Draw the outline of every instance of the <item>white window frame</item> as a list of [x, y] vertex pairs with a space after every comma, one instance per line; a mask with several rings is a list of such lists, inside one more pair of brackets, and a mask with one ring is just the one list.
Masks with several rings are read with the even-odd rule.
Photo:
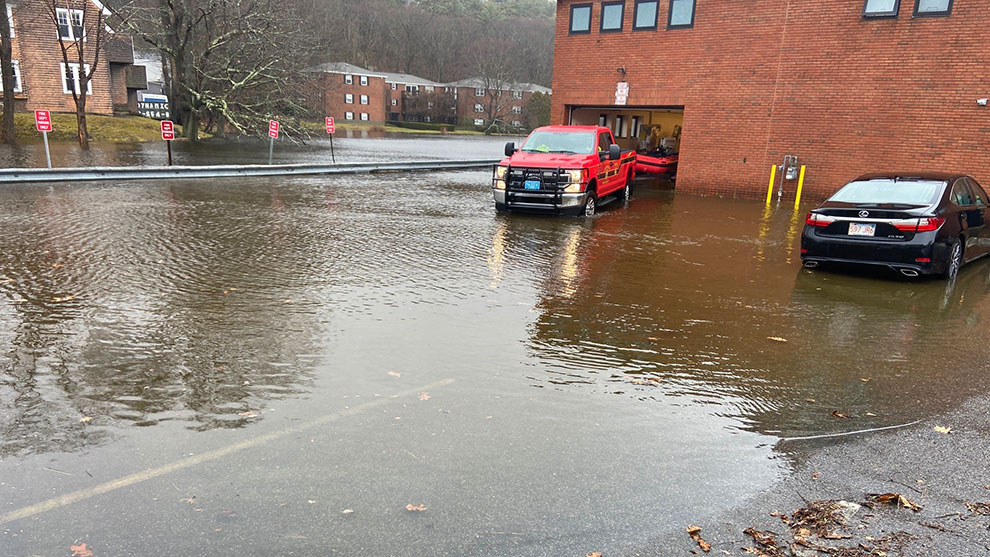
[[345, 104], [352, 104], [354, 103], [353, 94], [349, 93], [345, 93], [345, 98], [344, 100]]
[[513, 91], [512, 93], [512, 97], [516, 99], [522, 99], [523, 97], [523, 92], [521, 91]]
[[396, 98], [392, 98], [391, 101], [391, 106], [397, 106], [397, 100]]
[[484, 88], [475, 88], [475, 96], [478, 97], [484, 96], [486, 93], [486, 89]]
[[367, 113], [362, 112], [361, 114], [360, 112], [360, 120], [363, 121], [369, 121], [369, 114]]
[[[73, 86], [77, 95], [80, 94], [79, 87], [80, 80], [79, 67], [79, 63], [69, 63], [69, 68], [72, 72], [74, 81]], [[63, 91], [64, 94], [71, 94], [74, 92], [69, 89], [67, 80], [66, 79], [66, 66], [64, 62], [59, 62]], [[86, 95], [92, 95], [92, 79], [88, 79], [87, 86]], [[84, 64], [83, 69], [84, 74], [88, 74], [90, 70], [90, 64]]]
[[345, 112], [345, 120], [354, 120], [354, 113], [352, 112]]
[[359, 76], [359, 82], [361, 86], [368, 86], [369, 80], [368, 81], [368, 76], [364, 75], [360, 75], [362, 76]]
[[485, 120], [483, 119], [476, 119], [478, 118], [474, 119], [474, 125], [477, 126], [481, 126], [485, 124]]
[[515, 127], [521, 127], [521, 122], [517, 120], [515, 120], [511, 122], [511, 125]]
[[359, 100], [361, 105], [368, 105], [369, 103], [369, 99], [368, 95], [360, 95]]
[[344, 79], [345, 84], [349, 84], [347, 85], [353, 84], [353, 75], [349, 74], [345, 74]]
[[[60, 8], [56, 8], [56, 16], [59, 23], [59, 27], [57, 34], [60, 40], [67, 40], [74, 41], [80, 38], [75, 36], [75, 26], [73, 20], [73, 16], [79, 16], [79, 27], [82, 33], [81, 40], [85, 42], [86, 38], [86, 34], [84, 26], [85, 19], [83, 10]], [[63, 35], [61, 29], [63, 15], [67, 22], [68, 36]]]
[[391, 91], [392, 90], [397, 90], [397, 83], [394, 82], [390, 84]]
[[511, 110], [512, 114], [521, 114], [522, 112], [522, 108], [519, 106], [512, 106]]
[[8, 22], [9, 26], [10, 38], [15, 38], [15, 28], [12, 10], [12, 7], [9, 3], [7, 6], [7, 14]]
[[[12, 90], [16, 93], [21, 93], [23, 90], [23, 86], [22, 79], [19, 67], [19, 60], [12, 60], [13, 71], [16, 87]], [[3, 89], [2, 79], [0, 79], [0, 93]]]
[[478, 113], [482, 113], [486, 111], [483, 105], [477, 102], [474, 106], [474, 112]]

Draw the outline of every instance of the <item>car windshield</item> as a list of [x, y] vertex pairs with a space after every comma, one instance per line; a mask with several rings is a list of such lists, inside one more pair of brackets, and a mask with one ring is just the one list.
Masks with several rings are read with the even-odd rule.
[[594, 154], [595, 140], [595, 134], [587, 132], [570, 132], [536, 131], [530, 135], [522, 146], [521, 151], [526, 152], [560, 153], [573, 154]]
[[923, 206], [935, 203], [941, 194], [945, 185], [944, 181], [924, 180], [908, 180], [876, 179], [870, 180], [856, 181], [849, 183], [832, 196], [829, 201], [859, 204], [880, 204], [913, 205]]

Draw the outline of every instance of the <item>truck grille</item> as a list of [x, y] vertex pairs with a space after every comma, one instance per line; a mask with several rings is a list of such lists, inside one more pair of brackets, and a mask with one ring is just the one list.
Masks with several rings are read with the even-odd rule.
[[532, 207], [552, 209], [560, 207], [563, 190], [569, 183], [569, 177], [567, 171], [559, 169], [546, 169], [518, 168], [509, 166], [506, 172], [506, 204], [511, 207], [515, 204], [522, 204], [526, 207]]

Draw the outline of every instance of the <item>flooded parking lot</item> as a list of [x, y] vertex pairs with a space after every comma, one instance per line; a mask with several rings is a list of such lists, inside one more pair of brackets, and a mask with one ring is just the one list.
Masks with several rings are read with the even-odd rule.
[[[486, 171], [453, 173], [7, 187], [0, 195], [0, 554], [58, 554], [83, 541], [99, 555], [210, 554], [490, 554], [547, 555], [622, 552], [740, 503], [789, 473], [809, 443], [787, 439], [908, 423], [951, 408], [986, 388], [990, 264], [967, 265], [954, 284], [871, 274], [801, 270], [797, 249], [804, 212], [765, 211], [762, 203], [686, 196], [641, 184], [628, 206], [613, 204], [592, 220], [495, 215]], [[430, 143], [432, 156], [498, 156], [500, 141]], [[357, 159], [379, 148], [355, 141], [342, 147]]]

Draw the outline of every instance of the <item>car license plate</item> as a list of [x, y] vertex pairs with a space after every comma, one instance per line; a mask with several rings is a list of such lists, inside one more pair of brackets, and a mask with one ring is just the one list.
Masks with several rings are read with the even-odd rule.
[[524, 189], [531, 190], [539, 190], [542, 183], [538, 180], [526, 180], [524, 183]]
[[874, 236], [875, 234], [876, 224], [870, 223], [871, 224], [849, 223], [848, 235], [853, 236]]

